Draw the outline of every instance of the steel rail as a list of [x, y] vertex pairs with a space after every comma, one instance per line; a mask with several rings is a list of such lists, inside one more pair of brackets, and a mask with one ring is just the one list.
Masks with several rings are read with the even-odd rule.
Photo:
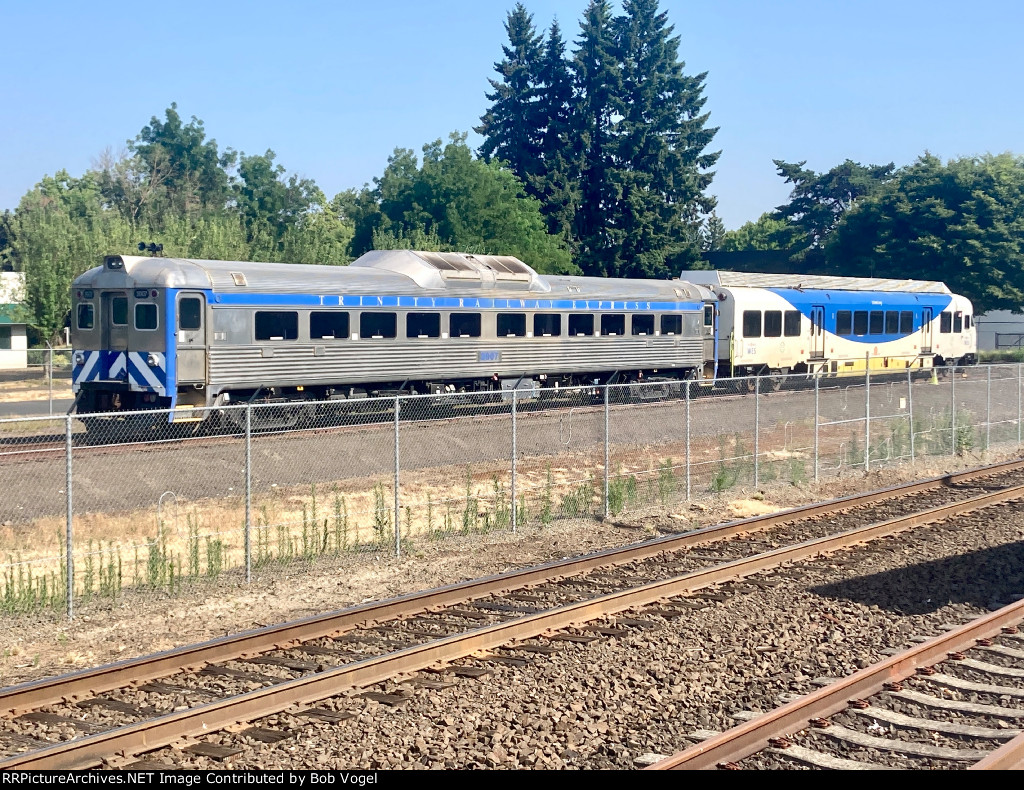
[[[963, 650], [973, 646], [976, 640], [988, 638], [999, 633], [1001, 628], [1018, 623], [1024, 618], [1024, 598], [995, 612], [923, 643], [916, 647], [859, 671], [850, 676], [713, 737], [649, 766], [646, 770], [698, 770], [715, 768], [727, 763], [734, 763], [768, 747], [770, 739], [788, 736], [808, 728], [811, 719], [825, 718], [848, 707], [850, 700], [864, 698], [881, 691], [886, 683], [902, 680], [914, 674], [919, 667], [929, 666], [946, 659], [949, 653]], [[1011, 755], [1006, 766], [1019, 763], [1024, 745], [1024, 736], [1019, 736], [975, 766], [980, 768], [986, 762], [996, 763], [995, 754]]]
[[310, 640], [338, 635], [358, 627], [414, 615], [550, 580], [588, 573], [600, 567], [618, 565], [747, 533], [766, 530], [787, 522], [809, 518], [965, 482], [975, 478], [1024, 469], [1024, 459], [961, 472], [702, 528], [682, 535], [672, 535], [621, 548], [610, 549], [574, 558], [388, 599], [156, 653], [97, 667], [0, 689], [0, 716], [17, 714], [84, 695], [94, 695], [133, 683], [164, 677], [187, 668], [254, 655], [273, 649], [286, 649]]
[[111, 756], [135, 754], [164, 746], [191, 735], [208, 733], [245, 721], [249, 721], [352, 689], [378, 683], [400, 674], [422, 670], [517, 641], [540, 636], [602, 617], [697, 591], [702, 588], [744, 577], [782, 564], [833, 552], [923, 524], [1024, 497], [1022, 485], [793, 545], [667, 579], [480, 628], [271, 686], [183, 711], [0, 760], [0, 770], [33, 769], [78, 769], [98, 766]]

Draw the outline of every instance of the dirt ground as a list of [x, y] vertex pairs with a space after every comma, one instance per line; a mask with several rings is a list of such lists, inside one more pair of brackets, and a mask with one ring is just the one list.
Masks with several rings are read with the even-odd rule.
[[172, 597], [163, 594], [133, 595], [114, 604], [84, 606], [70, 623], [60, 613], [6, 618], [0, 625], [0, 687], [184, 645], [240, 631], [339, 609], [363, 602], [377, 600], [638, 541], [667, 532], [677, 532], [954, 471], [981, 464], [979, 458], [965, 458], [961, 464], [887, 468], [870, 474], [852, 473], [819, 486], [778, 484], [729, 499], [707, 496], [672, 510], [654, 510], [622, 517], [617, 523], [557, 521], [543, 528], [512, 534], [471, 535], [420, 547], [416, 553], [398, 558], [373, 554], [349, 554], [338, 560], [307, 565], [297, 563], [260, 574], [249, 587], [232, 576], [215, 584], [194, 586]]

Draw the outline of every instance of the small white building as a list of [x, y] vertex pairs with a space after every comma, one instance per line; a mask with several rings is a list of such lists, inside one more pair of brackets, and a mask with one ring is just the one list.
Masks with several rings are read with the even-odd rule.
[[0, 370], [15, 369], [25, 369], [27, 365], [27, 347], [26, 324], [18, 322], [18, 308], [23, 300], [25, 282], [23, 273], [11, 272], [0, 272]]
[[1004, 350], [1024, 349], [1024, 315], [1013, 313], [1009, 311], [993, 311], [986, 314], [975, 317], [979, 351]]

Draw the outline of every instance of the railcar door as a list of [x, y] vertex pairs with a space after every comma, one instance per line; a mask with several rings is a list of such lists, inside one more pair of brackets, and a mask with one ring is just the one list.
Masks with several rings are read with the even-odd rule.
[[812, 359], [823, 359], [825, 355], [824, 320], [824, 306], [813, 306], [810, 313], [811, 323], [811, 342], [810, 346]]
[[206, 312], [205, 296], [200, 293], [180, 293], [177, 299], [177, 340], [176, 363], [177, 379], [179, 384], [205, 384], [207, 371]]
[[126, 291], [101, 292], [101, 326], [103, 330], [102, 345], [103, 350], [123, 352], [127, 351], [129, 330], [128, 321], [128, 299]]
[[923, 308], [922, 315], [922, 321], [921, 353], [931, 353], [932, 349], [932, 330], [933, 312], [932, 308]]

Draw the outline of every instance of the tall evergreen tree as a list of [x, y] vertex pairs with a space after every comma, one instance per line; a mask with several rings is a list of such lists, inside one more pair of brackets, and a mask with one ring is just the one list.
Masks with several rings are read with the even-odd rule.
[[670, 261], [675, 269], [700, 257], [700, 216], [713, 210], [715, 200], [704, 193], [713, 178], [712, 168], [721, 153], [706, 151], [718, 129], [707, 127], [708, 114], [702, 111], [707, 98], [702, 95], [706, 72], [691, 77], [683, 74], [684, 63], [678, 59], [679, 36], [674, 37], [665, 12], [659, 12], [657, 0], [624, 0], [625, 15], [616, 20], [616, 53], [621, 66], [620, 120], [614, 126], [614, 158], [617, 166], [609, 173], [616, 198], [607, 217], [619, 240], [614, 271], [618, 276], [671, 277]]
[[478, 152], [486, 162], [495, 159], [505, 162], [516, 176], [524, 182], [538, 172], [541, 141], [544, 124], [538, 115], [537, 83], [542, 51], [542, 38], [537, 33], [531, 16], [519, 2], [509, 14], [505, 26], [509, 39], [508, 45], [503, 46], [504, 59], [493, 66], [502, 79], [489, 79], [493, 91], [485, 95], [492, 104], [474, 130], [485, 138]]
[[587, 275], [605, 276], [615, 274], [621, 238], [611, 222], [613, 204], [618, 199], [612, 174], [615, 168], [612, 122], [621, 108], [621, 75], [617, 58], [611, 12], [608, 0], [591, 0], [581, 22], [581, 32], [573, 58], [576, 94], [575, 131], [580, 166], [579, 189], [579, 205], [576, 212], [574, 233], [578, 246], [578, 264]]
[[573, 122], [573, 90], [572, 77], [565, 56], [565, 43], [556, 19], [549, 30], [538, 72], [538, 100], [537, 117], [544, 126], [540, 139], [540, 171], [526, 178], [526, 190], [541, 202], [542, 211], [547, 221], [549, 233], [561, 236], [569, 246], [573, 246], [572, 227], [579, 198], [578, 177], [579, 167]]

